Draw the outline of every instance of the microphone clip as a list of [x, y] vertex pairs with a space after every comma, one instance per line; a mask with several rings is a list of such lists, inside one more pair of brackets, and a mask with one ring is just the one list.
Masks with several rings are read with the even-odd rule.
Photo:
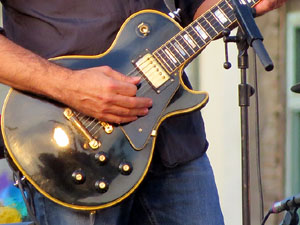
[[299, 207], [295, 207], [290, 209], [286, 212], [286, 214], [284, 218], [280, 224], [281, 225], [298, 225], [299, 221], [299, 217], [297, 212], [298, 208]]

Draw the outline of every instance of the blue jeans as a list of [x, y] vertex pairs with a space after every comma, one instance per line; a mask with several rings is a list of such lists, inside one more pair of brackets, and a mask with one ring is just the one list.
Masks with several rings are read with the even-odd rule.
[[158, 158], [154, 158], [152, 165], [145, 179], [137, 191], [128, 198], [119, 204], [115, 206], [97, 211], [92, 217], [89, 212], [82, 211], [78, 211], [61, 206], [47, 199], [37, 192], [34, 195], [35, 208], [38, 219], [42, 225], [86, 225], [90, 224], [101, 225], [220, 225], [224, 224], [222, 214], [220, 208], [218, 195], [213, 174], [208, 158], [205, 153], [205, 155], [188, 163], [171, 168], [167, 168], [162, 165]]

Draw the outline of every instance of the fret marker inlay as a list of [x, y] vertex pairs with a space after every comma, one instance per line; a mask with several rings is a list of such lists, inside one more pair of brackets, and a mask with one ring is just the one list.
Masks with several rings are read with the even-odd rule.
[[[233, 0], [220, 0], [219, 3], [213, 6], [202, 16], [198, 18], [175, 36], [165, 44], [164, 44], [153, 53], [153, 55], [158, 62], [162, 65], [166, 72], [170, 74], [190, 59], [190, 58], [195, 56], [201, 52], [202, 48], [209, 44], [209, 42], [213, 40], [219, 36], [225, 28], [229, 28], [236, 20], [236, 17], [233, 8]], [[237, 0], [242, 4], [248, 5], [252, 7], [261, 0]]]
[[219, 20], [222, 24], [224, 24], [228, 21], [226, 17], [224, 15], [220, 10], [216, 10], [214, 13], [215, 15]]
[[175, 42], [173, 43], [177, 50], [179, 50], [179, 52], [180, 52], [182, 56], [186, 56], [186, 53], [185, 52], [180, 46], [177, 42]]
[[198, 24], [196, 27], [195, 25], [195, 28], [202, 38], [205, 40], [209, 37], [208, 36]]
[[184, 38], [188, 43], [189, 43], [192, 48], [196, 48], [196, 45], [195, 44], [190, 37], [186, 34], [185, 33]]
[[164, 50], [172, 61], [173, 61], [176, 65], [177, 61], [174, 57], [170, 52], [168, 49], [166, 49]]

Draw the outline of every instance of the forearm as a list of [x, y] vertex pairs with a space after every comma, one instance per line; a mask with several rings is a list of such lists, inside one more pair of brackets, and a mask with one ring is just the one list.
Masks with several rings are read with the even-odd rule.
[[0, 36], [0, 83], [2, 83], [17, 89], [31, 92], [47, 96], [57, 100], [62, 101], [63, 99], [62, 93], [64, 85], [69, 78], [72, 72], [71, 70], [57, 66], [47, 60], [42, 58], [35, 54], [13, 43], [1, 35]]
[[[256, 12], [257, 15], [259, 16], [264, 14], [270, 11], [278, 8], [282, 6], [287, 0], [260, 0], [258, 4], [255, 6]], [[198, 17], [204, 13], [219, 2], [221, 1], [219, 0], [205, 0], [200, 6], [197, 10], [194, 16], [194, 19], [198, 18]]]
[[0, 35], [0, 83], [5, 84], [17, 89], [27, 91], [46, 96], [63, 103], [76, 110], [85, 114], [107, 122], [124, 123], [135, 120], [140, 116], [145, 116], [148, 112], [148, 108], [152, 106], [152, 99], [144, 97], [136, 97], [137, 85], [141, 78], [126, 76], [106, 66], [97, 67], [80, 70], [72, 70], [58, 66], [13, 43]]
[[194, 16], [194, 20], [195, 19], [202, 15], [203, 14], [212, 7], [220, 1], [221, 0], [204, 0], [203, 2], [197, 10]]

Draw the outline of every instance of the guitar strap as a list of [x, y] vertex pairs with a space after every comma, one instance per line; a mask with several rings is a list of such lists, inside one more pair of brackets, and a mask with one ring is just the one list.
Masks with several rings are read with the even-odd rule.
[[176, 11], [176, 9], [175, 0], [164, 0], [164, 2], [169, 11], [172, 12]]
[[164, 0], [164, 2], [166, 6], [169, 11], [169, 16], [174, 19], [178, 21], [179, 22], [181, 22], [180, 15], [179, 16], [180, 9], [177, 8], [175, 2], [175, 0]]

